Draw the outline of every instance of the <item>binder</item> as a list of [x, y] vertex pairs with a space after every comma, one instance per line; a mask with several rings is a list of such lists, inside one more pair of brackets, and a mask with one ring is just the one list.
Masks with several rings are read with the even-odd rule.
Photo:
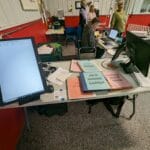
[[110, 90], [110, 87], [106, 80], [101, 72], [82, 72], [84, 73], [80, 73], [80, 80], [82, 89], [84, 92], [91, 91], [96, 91], [100, 90], [98, 91]]

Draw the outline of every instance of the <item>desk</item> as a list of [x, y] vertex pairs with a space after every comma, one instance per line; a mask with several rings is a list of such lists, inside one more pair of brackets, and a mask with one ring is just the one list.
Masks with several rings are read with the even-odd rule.
[[[105, 49], [107, 53], [111, 55], [111, 56], [115, 54], [116, 50], [113, 48], [119, 45], [114, 41], [111, 42], [113, 42], [111, 46], [111, 44], [109, 45], [104, 44], [104, 41], [99, 38], [98, 41], [98, 45], [100, 48]], [[114, 45], [113, 46], [113, 44], [114, 44]]]
[[48, 29], [45, 34], [46, 34], [47, 37], [50, 38], [48, 37], [53, 38], [49, 41], [57, 42], [61, 42], [62, 41], [61, 38], [62, 36], [63, 38], [65, 30], [64, 27], [59, 28], [61, 29]]
[[[150, 88], [143, 87], [139, 87], [137, 84], [130, 75], [124, 74], [120, 68], [118, 68], [118, 72], [119, 70], [123, 76], [129, 81], [130, 81], [133, 86], [133, 88], [131, 89], [122, 90], [114, 91], [110, 91], [103, 93], [99, 91], [95, 92], [96, 93], [96, 97], [92, 98], [85, 99], [81, 99], [69, 100], [67, 97], [67, 99], [62, 101], [58, 101], [54, 100], [54, 93], [50, 93], [42, 94], [40, 98], [40, 100], [35, 101], [27, 103], [28, 104], [20, 105], [17, 103], [10, 104], [5, 106], [1, 106], [0, 109], [8, 108], [25, 107], [41, 105], [51, 104], [62, 103], [69, 102], [73, 102], [89, 100], [100, 99], [113, 97], [117, 97], [131, 95], [138, 94], [146, 92], [150, 92]], [[60, 61], [58, 62], [51, 62], [50, 65], [52, 66], [61, 67], [69, 70], [71, 61]], [[103, 61], [109, 61], [108, 58], [106, 59], [94, 59], [92, 60], [100, 66], [102, 70], [107, 70], [100, 65], [103, 63], [105, 62]], [[67, 96], [67, 92], [66, 83], [65, 83], [61, 86], [54, 85], [54, 87], [55, 91], [61, 88], [62, 89], [66, 90], [66, 94]], [[72, 76], [78, 76], [78, 73], [72, 73]]]
[[59, 28], [61, 29], [48, 29], [45, 34], [48, 35], [64, 35], [64, 27]]

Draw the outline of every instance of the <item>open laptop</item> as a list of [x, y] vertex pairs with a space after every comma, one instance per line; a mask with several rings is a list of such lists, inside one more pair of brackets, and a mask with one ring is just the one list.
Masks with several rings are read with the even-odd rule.
[[113, 39], [111, 40], [116, 40], [118, 33], [118, 31], [113, 29], [111, 29], [109, 33], [108, 38]]
[[106, 37], [102, 38], [101, 39], [106, 42], [107, 41], [113, 41], [111, 40], [115, 41], [117, 37], [118, 33], [118, 31], [113, 29], [110, 29], [109, 32], [108, 30], [106, 34], [108, 35]]
[[117, 37], [118, 33], [118, 31], [113, 29], [110, 29], [108, 33], [107, 37], [103, 38], [101, 38], [102, 42], [103, 40], [105, 45], [109, 45], [114, 46], [114, 47], [118, 45], [116, 42]]

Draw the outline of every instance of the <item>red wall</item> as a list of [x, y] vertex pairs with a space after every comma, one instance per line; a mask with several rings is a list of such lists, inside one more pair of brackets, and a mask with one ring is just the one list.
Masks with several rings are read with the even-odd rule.
[[37, 20], [29, 23], [14, 27], [15, 28], [11, 28], [6, 30], [0, 31], [0, 34], [4, 34], [15, 30], [19, 28], [24, 28], [20, 30], [18, 30], [18, 31], [8, 35], [5, 35], [4, 38], [14, 38], [25, 37], [29, 37], [31, 36], [35, 38], [35, 42], [38, 43], [47, 42], [47, 40], [45, 34], [45, 33], [47, 29], [46, 25], [42, 23], [42, 22], [41, 18], [40, 20]]
[[18, 142], [20, 137], [21, 137], [21, 135], [24, 125], [24, 113], [22, 109], [2, 109], [4, 110], [0, 110], [0, 150], [16, 150], [16, 146]]
[[[79, 16], [66, 16], [65, 19], [65, 26], [68, 27], [77, 27], [79, 24]], [[99, 18], [101, 23], [105, 23], [107, 27], [109, 23], [109, 16], [100, 16]]]
[[79, 16], [66, 16], [65, 19], [65, 26], [68, 27], [77, 27], [79, 23]]
[[[29, 26], [16, 32], [6, 36], [3, 38], [11, 38], [22, 37], [26, 37], [33, 36], [35, 39], [36, 43], [40, 43], [47, 42], [47, 37], [46, 39], [45, 33], [47, 29], [46, 25], [42, 23], [42, 20], [40, 19], [23, 25], [22, 25], [12, 28], [6, 30], [0, 31], [0, 34], [7, 33], [5, 32], [10, 32], [17, 29], [18, 28], [23, 27], [27, 25], [29, 25]], [[150, 25], [150, 14], [146, 14], [144, 15], [129, 15], [128, 19], [128, 23], [126, 24], [137, 24], [146, 25]], [[77, 27], [79, 23], [79, 16], [66, 16], [65, 19], [65, 26], [68, 27]], [[109, 23], [109, 16], [104, 16], [104, 15], [99, 17], [101, 23], [103, 23], [105, 24], [101, 26], [103, 27], [107, 27]]]
[[150, 26], [150, 14], [146, 14], [144, 15], [129, 15], [128, 20], [128, 24], [131, 24], [129, 23], [134, 24], [142, 25], [146, 25]]
[[[45, 33], [47, 29], [46, 25], [42, 23], [42, 19], [31, 22], [27, 24], [22, 25], [12, 28], [6, 30], [0, 31], [0, 35], [1, 34], [15, 30], [19, 27], [23, 27], [27, 25], [29, 25], [29, 26], [23, 29], [9, 35], [5, 36], [5, 38], [11, 38], [22, 37], [26, 37], [33, 36], [35, 39], [36, 43], [48, 42], [47, 41], [47, 37], [46, 39]], [[127, 24], [131, 23], [132, 24], [150, 25], [150, 14], [146, 14], [144, 15], [129, 15], [128, 19], [128, 23]], [[66, 16], [65, 19], [65, 26], [68, 27], [77, 27], [79, 23], [79, 16]], [[106, 24], [103, 26], [108, 26], [109, 22], [109, 16], [103, 16], [105, 15], [98, 17], [100, 18], [100, 22]]]
[[[18, 108], [16, 109], [8, 109], [0, 110], [0, 150], [16, 150], [16, 146], [18, 142], [22, 132], [24, 125], [24, 114], [22, 109]], [[3, 34], [4, 36], [2, 37], [7, 38], [14, 38], [25, 37], [29, 37], [31, 36], [35, 38], [36, 43], [46, 42], [47, 40], [45, 34], [45, 33], [47, 29], [45, 25], [43, 24], [41, 20], [36, 20], [36, 21], [25, 24], [12, 28], [6, 30], [0, 31], [0, 34]], [[19, 29], [17, 28], [21, 28], [23, 29], [19, 30], [18, 31], [8, 35], [5, 35], [7, 33]]]
[[[143, 15], [129, 15], [127, 24], [130, 24], [128, 23], [132, 24], [147, 25], [149, 25], [150, 27], [150, 14], [147, 14]], [[77, 27], [79, 23], [79, 17], [77, 16], [66, 16], [65, 19], [65, 25], [68, 27]], [[107, 16], [103, 16], [105, 15], [99, 17], [100, 19], [100, 23], [105, 23], [106, 25], [104, 26], [108, 26], [109, 24], [109, 18], [111, 17]]]

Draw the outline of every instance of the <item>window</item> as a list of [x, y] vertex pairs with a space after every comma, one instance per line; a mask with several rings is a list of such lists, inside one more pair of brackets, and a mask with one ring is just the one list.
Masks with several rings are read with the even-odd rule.
[[140, 12], [143, 13], [150, 13], [150, 0], [144, 0], [142, 5], [141, 10]]

